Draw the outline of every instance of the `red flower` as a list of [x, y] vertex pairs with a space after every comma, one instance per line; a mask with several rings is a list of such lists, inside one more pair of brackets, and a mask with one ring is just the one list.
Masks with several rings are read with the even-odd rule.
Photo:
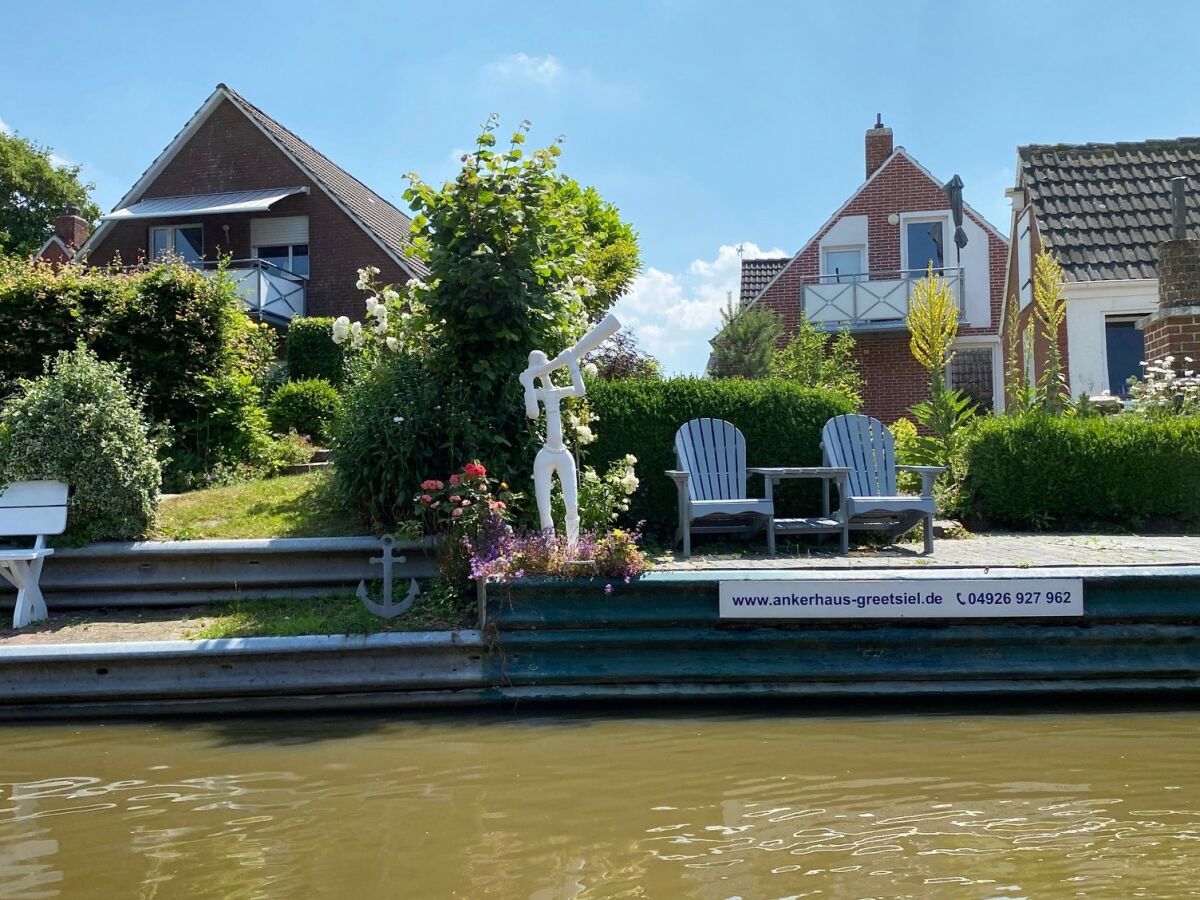
[[486, 468], [482, 465], [476, 462], [472, 462], [467, 464], [464, 468], [464, 474], [469, 478], [480, 478], [486, 476]]

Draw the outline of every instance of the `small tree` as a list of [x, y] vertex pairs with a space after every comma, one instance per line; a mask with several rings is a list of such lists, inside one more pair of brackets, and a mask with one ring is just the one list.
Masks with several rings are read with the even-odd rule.
[[54, 163], [51, 148], [39, 146], [23, 136], [0, 134], [0, 255], [30, 256], [37, 251], [53, 231], [53, 221], [68, 204], [80, 208], [80, 216], [93, 225], [100, 214], [88, 194], [94, 186], [79, 179], [80, 167]]
[[587, 355], [585, 362], [596, 366], [596, 377], [606, 380], [612, 380], [628, 378], [654, 378], [661, 377], [661, 365], [657, 359], [640, 348], [633, 334], [628, 330], [623, 328], [599, 347]]
[[722, 327], [712, 342], [713, 351], [709, 366], [710, 375], [716, 378], [763, 378], [769, 375], [777, 341], [783, 331], [774, 314], [767, 309], [751, 308], [738, 310], [730, 299], [727, 308], [722, 311]]
[[1047, 343], [1046, 365], [1037, 382], [1038, 403], [1049, 413], [1059, 414], [1065, 411], [1070, 403], [1070, 393], [1061, 360], [1060, 334], [1066, 315], [1066, 302], [1062, 295], [1064, 274], [1061, 266], [1053, 254], [1043, 250], [1036, 256], [1033, 289], [1035, 311], [1042, 335]]
[[855, 356], [856, 342], [848, 330], [840, 330], [835, 336], [819, 329], [802, 313], [799, 327], [789, 340], [786, 346], [774, 353], [770, 366], [770, 375], [794, 381], [806, 387], [826, 388], [839, 391], [851, 399], [856, 406], [861, 405], [862, 379]]

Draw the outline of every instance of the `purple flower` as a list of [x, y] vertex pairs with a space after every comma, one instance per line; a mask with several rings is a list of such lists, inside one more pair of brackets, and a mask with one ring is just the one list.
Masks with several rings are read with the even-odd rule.
[[614, 588], [612, 583], [606, 583], [604, 590], [605, 595], [612, 595]]

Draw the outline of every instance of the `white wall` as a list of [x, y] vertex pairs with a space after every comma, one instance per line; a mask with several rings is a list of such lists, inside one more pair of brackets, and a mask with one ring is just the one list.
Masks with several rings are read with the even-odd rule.
[[1148, 314], [1157, 309], [1157, 279], [1068, 283], [1064, 290], [1067, 306], [1068, 363], [1071, 395], [1077, 398], [1081, 392], [1093, 397], [1108, 389], [1108, 377], [1105, 332], [1105, 317], [1111, 315]]
[[871, 271], [870, 258], [870, 248], [868, 244], [868, 216], [864, 215], [846, 216], [839, 219], [820, 240], [820, 260], [819, 264], [820, 272], [824, 275], [824, 249], [831, 247], [845, 247], [862, 246], [864, 250], [864, 265], [867, 271]]

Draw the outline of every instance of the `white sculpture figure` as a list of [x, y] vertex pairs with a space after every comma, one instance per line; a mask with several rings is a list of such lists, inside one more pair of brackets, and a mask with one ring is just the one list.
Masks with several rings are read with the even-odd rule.
[[[579, 363], [586, 353], [617, 332], [621, 326], [614, 315], [610, 314], [572, 347], [548, 361], [544, 352], [536, 350], [529, 354], [527, 367], [518, 378], [524, 389], [526, 415], [533, 420], [539, 417], [539, 401], [546, 409], [546, 441], [534, 460], [534, 483], [541, 530], [554, 530], [551, 508], [551, 486], [553, 474], [557, 473], [562, 488], [566, 511], [565, 527], [568, 547], [576, 544], [579, 532], [578, 487], [575, 459], [563, 440], [560, 405], [563, 398], [584, 396], [585, 388]], [[563, 366], [569, 369], [571, 386], [559, 387], [554, 384], [550, 374]]]

